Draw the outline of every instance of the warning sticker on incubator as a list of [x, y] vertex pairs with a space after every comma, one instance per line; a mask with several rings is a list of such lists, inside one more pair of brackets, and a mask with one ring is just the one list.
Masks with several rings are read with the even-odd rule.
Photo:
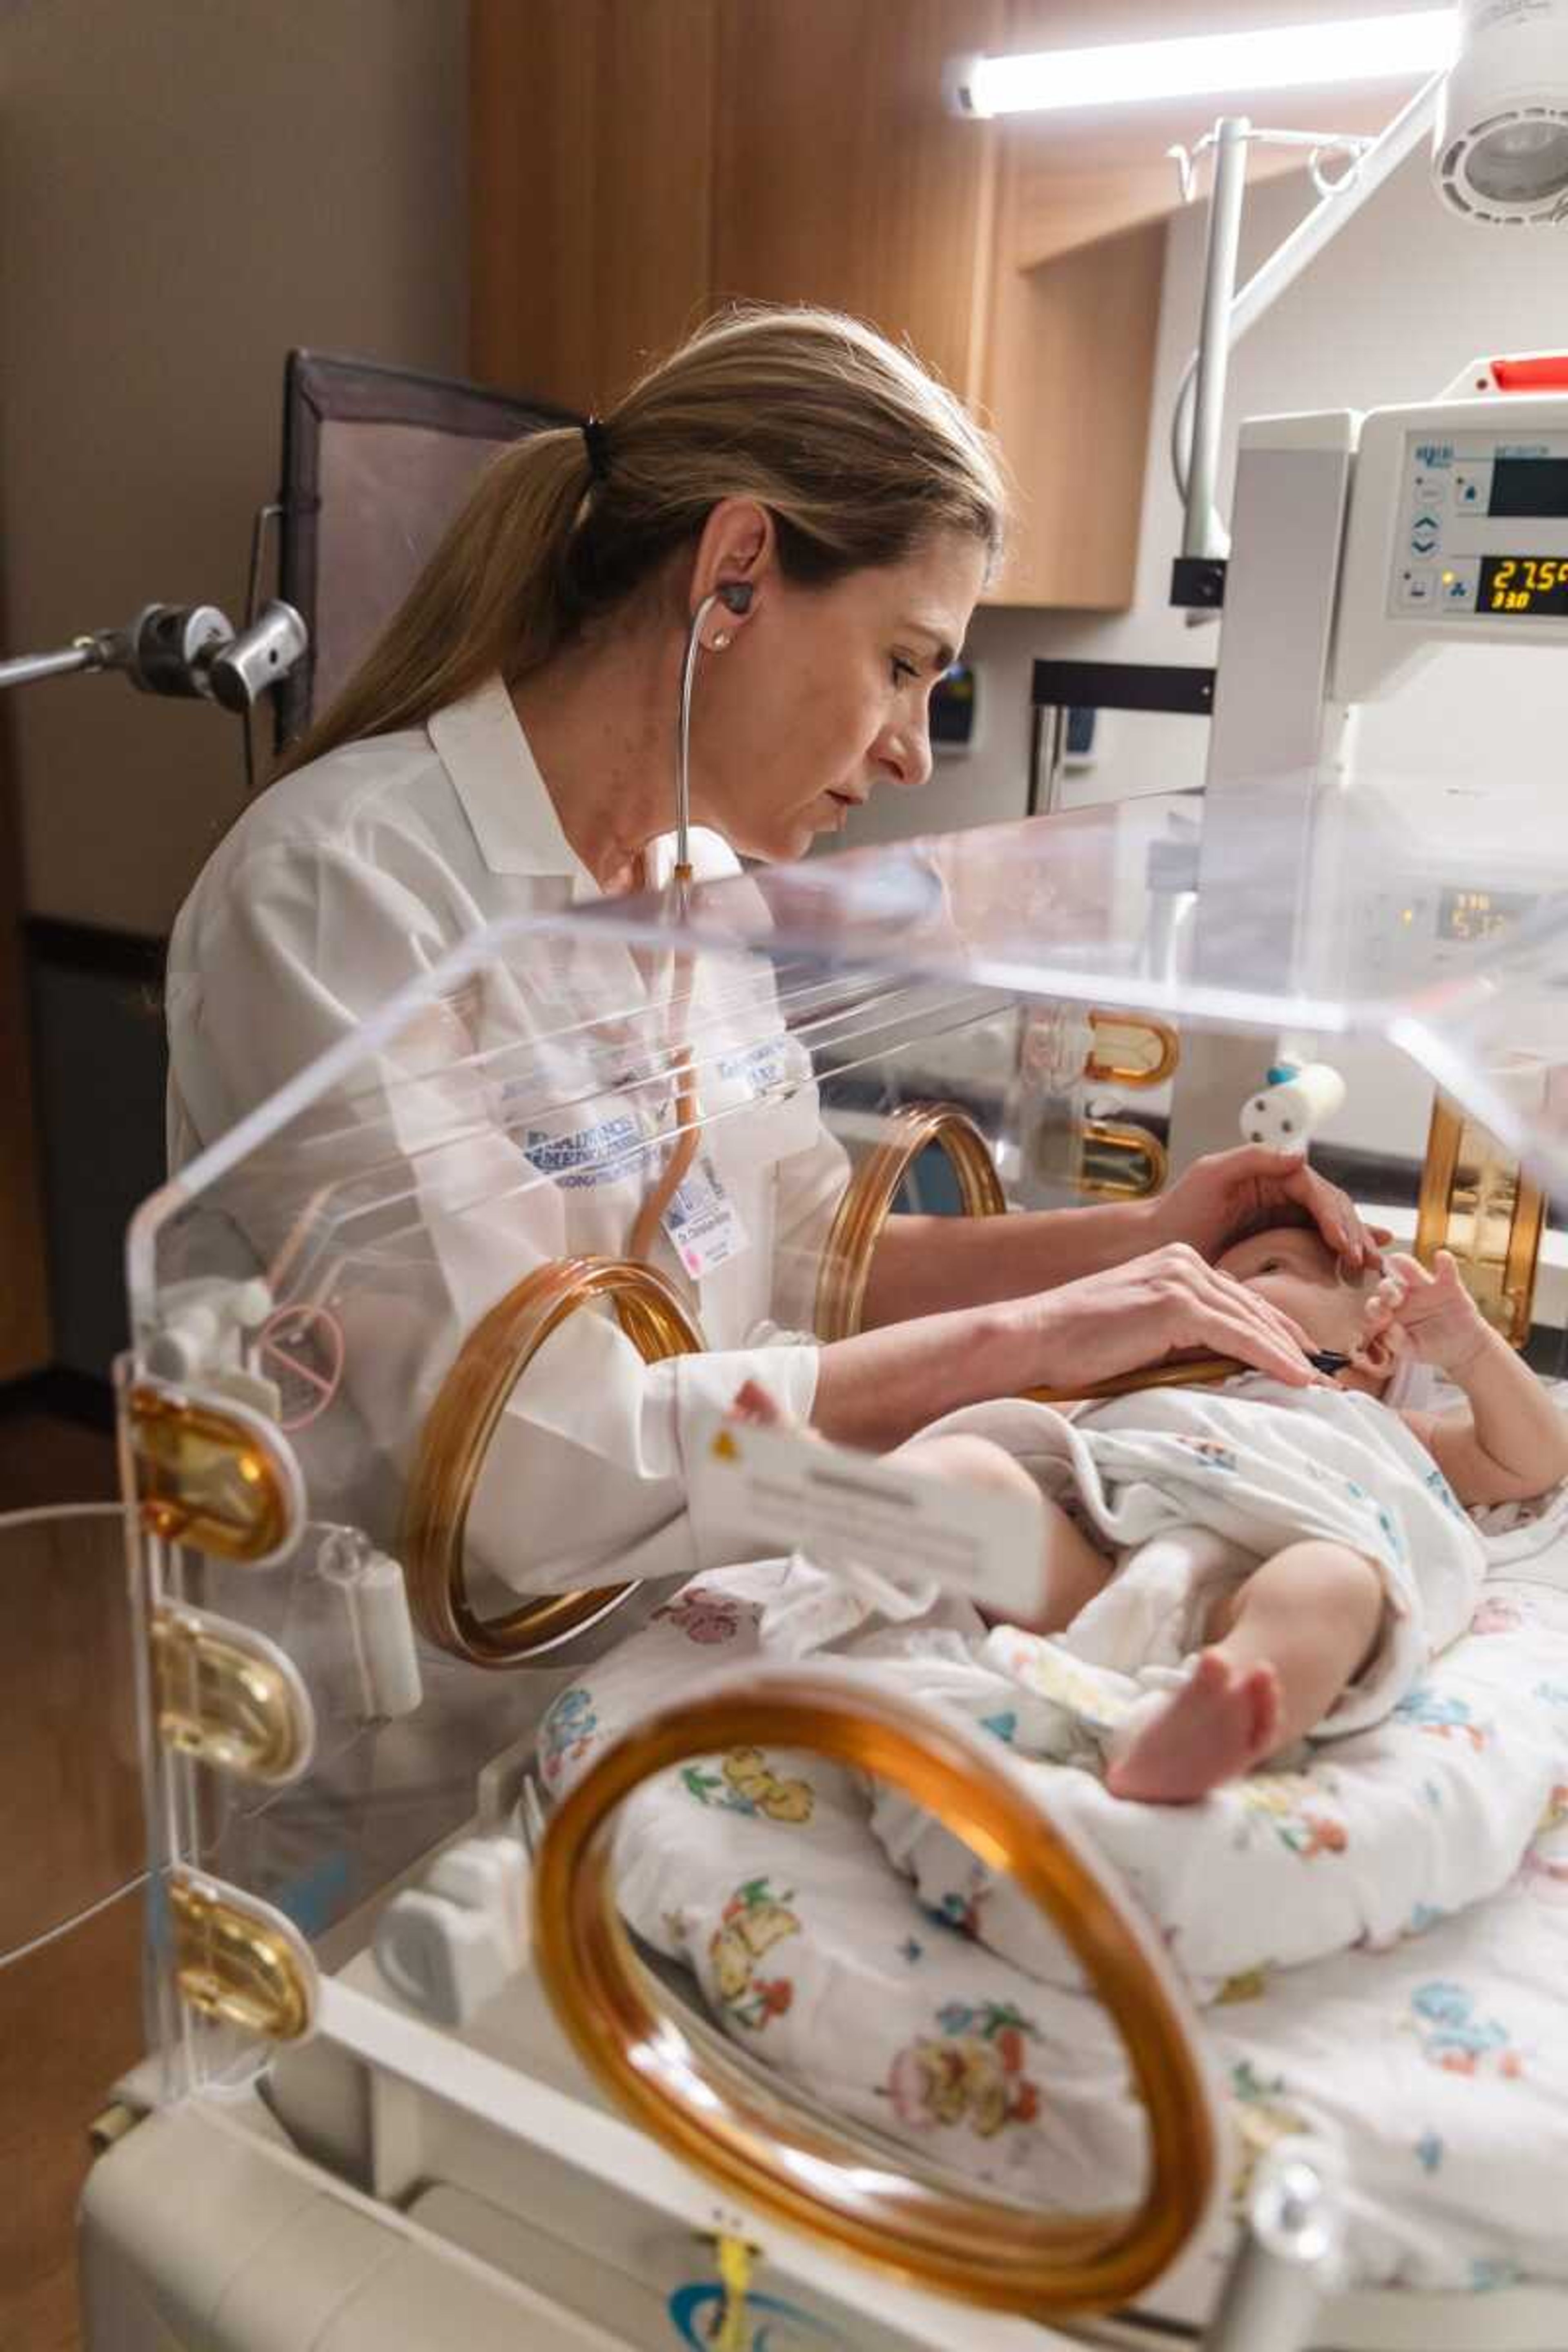
[[827, 1444], [808, 1433], [725, 1423], [700, 1448], [689, 1480], [692, 1507], [707, 1534], [744, 1548], [743, 1557], [801, 1552], [819, 1567], [863, 1571], [905, 1594], [922, 1583], [970, 1598], [996, 1618], [1026, 1622], [1038, 1613], [1043, 1601], [1043, 1517], [1036, 1498], [951, 1483], [909, 1466]]
[[747, 1247], [747, 1236], [740, 1217], [709, 1156], [700, 1157], [674, 1193], [661, 1219], [667, 1236], [689, 1276], [700, 1280]]

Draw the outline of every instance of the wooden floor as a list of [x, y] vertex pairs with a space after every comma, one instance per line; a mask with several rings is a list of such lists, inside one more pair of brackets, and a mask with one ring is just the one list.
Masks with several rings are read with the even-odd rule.
[[[109, 1436], [38, 1412], [0, 1414], [0, 1577], [5, 1580], [5, 1637], [0, 1643], [0, 1954], [13, 1952], [136, 1876], [144, 1861], [119, 1527], [114, 1521], [47, 1520], [21, 1528], [11, 1515], [41, 1506], [110, 1500], [116, 1493], [113, 1445]], [[74, 2277], [74, 2210], [89, 2161], [87, 2129], [117, 2074], [142, 2054], [139, 1895], [133, 1892], [0, 1970], [0, 2346], [7, 2352], [73, 2352], [79, 2342]]]

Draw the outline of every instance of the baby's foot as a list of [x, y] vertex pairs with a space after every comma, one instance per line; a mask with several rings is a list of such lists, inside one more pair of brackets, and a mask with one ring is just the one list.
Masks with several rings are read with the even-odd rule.
[[1246, 1772], [1277, 1744], [1280, 1710], [1278, 1679], [1270, 1665], [1235, 1668], [1218, 1649], [1202, 1652], [1187, 1682], [1131, 1738], [1127, 1748], [1109, 1765], [1107, 1785], [1116, 1796], [1152, 1802], [1184, 1802], [1198, 1799], [1220, 1784]]

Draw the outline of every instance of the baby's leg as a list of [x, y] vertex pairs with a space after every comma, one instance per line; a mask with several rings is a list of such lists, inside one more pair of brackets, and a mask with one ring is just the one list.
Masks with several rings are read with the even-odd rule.
[[1187, 1802], [1241, 1773], [1320, 1723], [1373, 1648], [1384, 1606], [1383, 1583], [1373, 1562], [1339, 1543], [1312, 1539], [1290, 1545], [1267, 1561], [1215, 1613], [1208, 1629], [1223, 1637], [1201, 1654], [1189, 1681], [1137, 1733], [1107, 1771], [1108, 1784], [1116, 1794], [1148, 1801]]
[[1025, 1467], [1005, 1449], [979, 1434], [957, 1432], [910, 1440], [889, 1458], [905, 1461], [921, 1475], [939, 1477], [956, 1485], [1026, 1495], [1037, 1502], [1042, 1513], [1042, 1601], [1037, 1614], [1023, 1622], [1026, 1630], [1045, 1635], [1059, 1632], [1106, 1586], [1112, 1564], [1051, 1498], [1043, 1495]]
[[[1042, 1495], [1022, 1465], [1001, 1447], [978, 1434], [954, 1433], [912, 1439], [888, 1458], [906, 1460], [916, 1472], [959, 1485], [1026, 1495], [1039, 1503], [1044, 1519], [1042, 1552], [1042, 1608], [1024, 1629], [1044, 1634], [1060, 1631], [1105, 1587], [1111, 1566], [1055, 1503]], [[786, 1417], [769, 1391], [750, 1380], [739, 1390], [731, 1409], [731, 1418], [755, 1426], [795, 1429], [798, 1434], [815, 1435]]]

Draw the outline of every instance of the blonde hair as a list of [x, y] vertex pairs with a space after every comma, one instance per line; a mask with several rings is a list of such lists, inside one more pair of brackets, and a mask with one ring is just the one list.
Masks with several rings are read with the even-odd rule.
[[900, 561], [939, 529], [977, 537], [994, 567], [1001, 550], [1006, 493], [995, 447], [957, 399], [912, 358], [858, 320], [821, 310], [748, 307], [724, 310], [646, 373], [596, 427], [597, 467], [578, 425], [531, 434], [489, 465], [399, 611], [337, 699], [289, 755], [293, 769], [348, 741], [419, 724], [498, 671], [513, 684], [632, 595], [683, 545], [694, 544], [712, 507], [726, 496], [755, 499], [773, 515], [782, 572], [795, 583], [825, 586], [854, 570]]

